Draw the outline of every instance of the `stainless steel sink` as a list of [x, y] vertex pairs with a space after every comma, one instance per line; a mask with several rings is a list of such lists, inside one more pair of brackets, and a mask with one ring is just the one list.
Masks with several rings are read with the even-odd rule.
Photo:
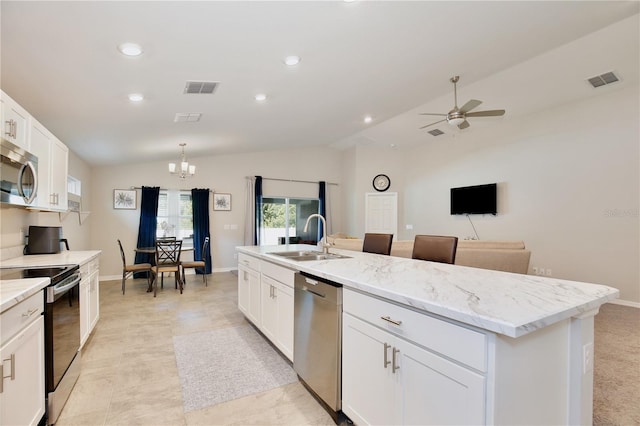
[[319, 251], [309, 250], [305, 250], [307, 251], [293, 251], [285, 252], [271, 253], [271, 254], [284, 257], [292, 257], [309, 256], [321, 254], [325, 254], [323, 252]]
[[289, 252], [270, 253], [277, 256], [284, 257], [291, 260], [298, 261], [313, 261], [322, 260], [341, 259], [350, 258], [347, 256], [331, 253], [325, 253], [318, 251], [293, 251]]

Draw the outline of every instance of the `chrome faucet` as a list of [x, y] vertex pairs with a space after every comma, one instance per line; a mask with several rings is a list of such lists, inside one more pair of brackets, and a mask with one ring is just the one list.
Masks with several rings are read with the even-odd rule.
[[329, 254], [330, 243], [329, 245], [327, 242], [327, 234], [326, 221], [324, 217], [322, 215], [318, 214], [311, 214], [307, 219], [306, 223], [304, 227], [303, 232], [307, 232], [308, 226], [311, 219], [315, 217], [319, 218], [322, 222], [323, 226], [323, 236], [321, 240], [321, 245], [325, 254]]

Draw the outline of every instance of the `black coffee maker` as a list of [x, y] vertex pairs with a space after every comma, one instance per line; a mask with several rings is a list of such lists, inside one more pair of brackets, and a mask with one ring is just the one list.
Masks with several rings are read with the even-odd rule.
[[67, 240], [62, 238], [62, 227], [29, 226], [29, 234], [27, 237], [27, 244], [24, 249], [23, 253], [26, 255], [43, 254], [52, 254], [59, 253], [61, 249], [61, 244], [65, 245], [66, 250], [69, 250], [69, 248]]

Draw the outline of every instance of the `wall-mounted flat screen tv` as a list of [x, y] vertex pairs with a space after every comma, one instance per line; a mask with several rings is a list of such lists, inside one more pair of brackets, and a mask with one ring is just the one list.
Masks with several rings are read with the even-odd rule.
[[497, 214], [497, 183], [463, 187], [451, 188], [450, 192], [451, 212], [452, 215], [465, 214]]

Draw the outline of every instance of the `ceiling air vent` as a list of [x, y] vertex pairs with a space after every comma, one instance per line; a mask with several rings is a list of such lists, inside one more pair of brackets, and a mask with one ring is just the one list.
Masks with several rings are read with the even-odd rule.
[[435, 129], [427, 132], [433, 136], [438, 136], [443, 134], [445, 133], [438, 129]]
[[216, 88], [219, 83], [210, 81], [187, 81], [185, 86], [184, 93], [187, 94], [212, 94]]
[[588, 79], [588, 82], [595, 88], [609, 84], [619, 81], [619, 78], [612, 72], [608, 72], [601, 75], [593, 77]]
[[176, 113], [174, 120], [174, 122], [196, 122], [200, 121], [202, 114], [203, 113]]

